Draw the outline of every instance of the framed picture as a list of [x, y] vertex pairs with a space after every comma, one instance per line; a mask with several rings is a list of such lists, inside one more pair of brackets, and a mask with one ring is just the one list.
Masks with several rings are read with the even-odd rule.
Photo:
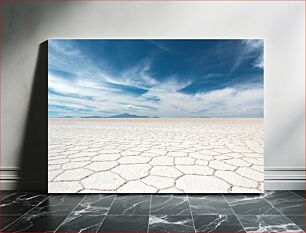
[[264, 180], [263, 171], [264, 160], [263, 95], [264, 68], [263, 53], [264, 42], [260, 39], [167, 39], [153, 40], [131, 39], [55, 39], [48, 41], [48, 192], [55, 193], [262, 193]]

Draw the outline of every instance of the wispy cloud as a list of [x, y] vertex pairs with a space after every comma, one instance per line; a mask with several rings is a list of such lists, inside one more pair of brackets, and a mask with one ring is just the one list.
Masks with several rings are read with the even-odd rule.
[[255, 57], [255, 62], [252, 63], [253, 66], [261, 69], [263, 68], [264, 58], [263, 54], [264, 48], [264, 41], [261, 39], [250, 39], [246, 40], [242, 40], [242, 48], [238, 54], [234, 63], [231, 69], [231, 73], [232, 72], [237, 69], [240, 65], [242, 65], [245, 60], [249, 60], [251, 58]]
[[164, 45], [160, 42], [153, 40], [148, 40], [148, 42], [154, 45], [158, 48], [164, 51], [169, 52], [176, 52], [174, 51], [168, 47]]
[[121, 83], [124, 83], [130, 85], [141, 87], [151, 87], [157, 85], [159, 82], [150, 76], [149, 72], [151, 65], [151, 61], [150, 59], [146, 59], [142, 61], [141, 61], [136, 65], [135, 65], [128, 69], [123, 71], [121, 74], [120, 78], [119, 78]]

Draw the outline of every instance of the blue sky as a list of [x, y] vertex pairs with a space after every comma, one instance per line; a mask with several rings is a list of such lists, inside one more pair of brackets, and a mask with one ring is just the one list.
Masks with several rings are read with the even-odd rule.
[[144, 116], [171, 117], [263, 117], [263, 40], [49, 40], [48, 45], [48, 117], [86, 117], [98, 116], [103, 117], [126, 113]]

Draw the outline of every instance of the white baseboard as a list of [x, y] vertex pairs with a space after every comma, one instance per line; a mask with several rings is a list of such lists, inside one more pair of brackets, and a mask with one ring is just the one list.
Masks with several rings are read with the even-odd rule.
[[20, 176], [19, 178], [18, 173], [20, 169], [16, 167], [6, 167], [0, 169], [0, 186], [1, 190], [16, 190], [18, 187], [18, 183], [20, 180]]
[[305, 168], [301, 167], [265, 167], [265, 190], [305, 190]]
[[[305, 168], [299, 167], [265, 167], [265, 182], [264, 184], [265, 190], [305, 190]], [[21, 179], [18, 175], [19, 168], [2, 168], [0, 171], [0, 186], [1, 190], [14, 190], [18, 189], [18, 184]], [[42, 188], [37, 181], [33, 180], [29, 184], [28, 190], [36, 191], [43, 190], [43, 186]]]
[[265, 180], [265, 185], [264, 183], [265, 190], [305, 190], [305, 180]]

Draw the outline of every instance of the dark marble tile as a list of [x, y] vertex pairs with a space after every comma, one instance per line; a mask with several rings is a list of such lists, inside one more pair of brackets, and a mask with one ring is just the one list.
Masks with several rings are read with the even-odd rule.
[[106, 215], [108, 212], [116, 196], [117, 195], [112, 195], [94, 194], [90, 194], [85, 197], [78, 205], [74, 210], [75, 215], [76, 214], [80, 213], [78, 214], [96, 215], [100, 216], [101, 215]]
[[274, 192], [276, 191], [269, 191], [271, 192], [266, 192], [265, 197], [266, 200], [268, 201], [281, 212], [286, 215], [304, 215], [305, 213], [305, 200], [301, 197], [289, 191], [280, 191]]
[[0, 220], [0, 230], [4, 229], [6, 227], [18, 219], [20, 216], [15, 215], [5, 216], [6, 215], [1, 215]]
[[305, 226], [306, 218], [304, 215], [289, 215], [285, 216], [287, 217], [294, 223], [303, 230], [305, 230]]
[[71, 212], [85, 196], [85, 195], [77, 195], [72, 196], [68, 195], [56, 195], [50, 197], [29, 212], [30, 215], [39, 215], [37, 214], [46, 215], [61, 215], [68, 216]]
[[245, 232], [244, 228], [243, 228], [238, 219], [235, 215], [195, 215], [193, 216], [196, 232]]
[[147, 215], [149, 214], [150, 202], [150, 195], [117, 195], [110, 209], [108, 214], [111, 215], [119, 215], [123, 214], [127, 215], [128, 214]]
[[89, 215], [85, 214], [70, 214], [64, 221], [56, 231], [57, 232], [97, 232], [102, 222], [102, 221], [105, 217], [104, 215], [96, 216]]
[[188, 197], [185, 195], [184, 196], [180, 195], [153, 195], [152, 197], [150, 213], [153, 215], [168, 215], [172, 216], [177, 215], [191, 216], [190, 208], [189, 203]]
[[10, 196], [16, 192], [14, 191], [0, 191], [0, 200], [2, 200]]
[[249, 216], [238, 216], [239, 219], [241, 223], [247, 232], [262, 232], [260, 233], [267, 232], [302, 232], [302, 231], [296, 224], [292, 223], [289, 219], [282, 215], [275, 215], [267, 216], [269, 215], [263, 216], [265, 215]]
[[253, 199], [251, 198], [258, 199], [264, 199], [265, 195], [266, 194], [244, 194], [238, 193], [240, 194], [223, 194], [224, 197], [228, 203], [241, 199]]
[[24, 214], [48, 198], [48, 196], [44, 194], [33, 193], [29, 192], [17, 192], [12, 195], [6, 198], [2, 201], [1, 202], [0, 207], [2, 216], [3, 215], [16, 215], [20, 216]]
[[73, 210], [76, 206], [72, 205], [51, 206], [48, 206], [47, 203], [45, 203], [43, 204], [38, 206], [31, 210], [28, 214], [37, 215], [45, 215], [62, 216], [68, 216]]
[[66, 205], [76, 205], [80, 203], [86, 196], [85, 194], [69, 194], [65, 195], [59, 194], [54, 194], [48, 198], [48, 201], [49, 205], [55, 206]]
[[164, 215], [158, 216], [160, 215], [150, 215], [149, 220], [149, 232], [195, 232], [193, 221], [191, 216], [190, 215], [186, 216], [178, 215], [174, 216]]
[[230, 206], [234, 211], [237, 215], [278, 215], [280, 214], [278, 210], [273, 206], [265, 200], [264, 195], [224, 195]]
[[51, 232], [53, 231], [65, 220], [66, 216], [60, 216], [40, 215], [24, 215], [19, 219], [15, 222], [2, 230], [5, 232]]
[[222, 195], [190, 195], [188, 196], [191, 209], [193, 215], [220, 215], [218, 214], [225, 215], [234, 215], [234, 213], [225, 199]]
[[291, 191], [293, 192], [297, 195], [305, 199], [305, 190], [293, 190], [295, 191]]
[[103, 221], [101, 226], [98, 230], [98, 232], [147, 232], [149, 216], [141, 215], [107, 215]]

